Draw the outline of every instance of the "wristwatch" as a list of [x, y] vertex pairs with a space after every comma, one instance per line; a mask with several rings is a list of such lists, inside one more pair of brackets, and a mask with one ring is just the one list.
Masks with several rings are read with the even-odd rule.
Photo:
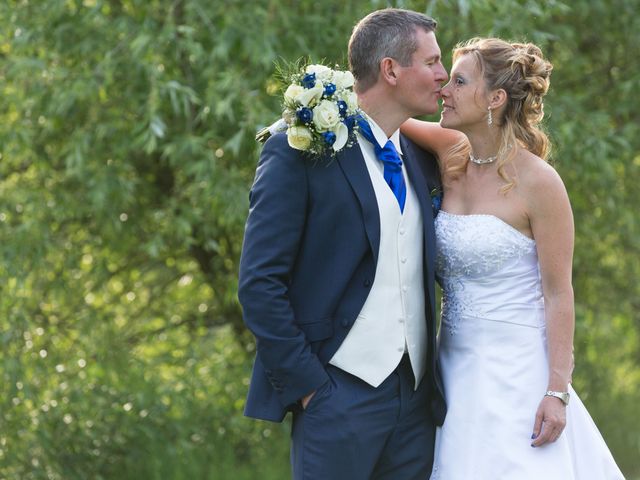
[[545, 392], [545, 396], [550, 396], [555, 397], [559, 399], [563, 402], [565, 406], [569, 404], [570, 394], [567, 392], [550, 391], [552, 390]]

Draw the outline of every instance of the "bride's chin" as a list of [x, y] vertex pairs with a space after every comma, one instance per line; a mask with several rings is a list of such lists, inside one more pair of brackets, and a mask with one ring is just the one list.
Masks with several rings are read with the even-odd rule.
[[440, 127], [447, 129], [449, 129], [459, 131], [463, 133], [461, 129], [461, 126], [455, 122], [445, 118], [441, 118], [439, 122]]

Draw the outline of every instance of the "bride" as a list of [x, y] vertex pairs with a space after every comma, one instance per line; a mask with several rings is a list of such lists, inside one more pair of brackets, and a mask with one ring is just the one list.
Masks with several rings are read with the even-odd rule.
[[448, 407], [446, 421], [438, 433], [432, 480], [622, 479], [622, 475], [586, 409], [570, 385], [574, 323], [574, 310], [571, 277], [574, 234], [571, 206], [563, 183], [554, 169], [544, 160], [550, 146], [547, 138], [537, 125], [543, 117], [543, 97], [548, 89], [552, 66], [533, 44], [508, 43], [497, 39], [473, 39], [455, 50], [450, 82], [442, 89], [443, 107], [440, 125], [410, 119], [401, 130], [414, 141], [439, 155], [443, 177], [443, 204], [435, 220], [438, 250], [436, 271], [444, 291], [439, 353]]

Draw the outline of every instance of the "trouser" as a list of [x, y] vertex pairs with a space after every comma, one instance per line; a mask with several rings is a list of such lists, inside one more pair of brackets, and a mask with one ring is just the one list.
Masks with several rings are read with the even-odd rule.
[[305, 409], [298, 408], [293, 415], [291, 457], [294, 480], [428, 480], [432, 468], [435, 437], [435, 426], [428, 409], [429, 402], [428, 379], [423, 378], [418, 389], [414, 392], [414, 378], [407, 354], [396, 369], [379, 387], [373, 387], [362, 380], [332, 365], [326, 366], [330, 380], [318, 389]]

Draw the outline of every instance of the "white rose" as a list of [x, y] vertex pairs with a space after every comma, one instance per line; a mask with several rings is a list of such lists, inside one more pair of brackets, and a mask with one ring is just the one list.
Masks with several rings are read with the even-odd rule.
[[327, 100], [323, 100], [313, 110], [313, 121], [318, 131], [328, 131], [337, 125], [340, 120], [339, 109], [335, 103]]
[[303, 93], [305, 89], [301, 85], [291, 84], [287, 89], [284, 94], [284, 98], [286, 103], [292, 103], [296, 102], [298, 97]]
[[315, 64], [307, 66], [306, 71], [307, 74], [315, 73], [316, 77], [316, 80], [319, 80], [325, 83], [329, 81], [332, 75], [332, 70], [328, 67], [323, 65]]
[[316, 82], [315, 86], [309, 89], [303, 88], [296, 98], [296, 101], [300, 103], [303, 106], [314, 106], [321, 98], [324, 92], [324, 88], [321, 82]]
[[287, 131], [287, 137], [289, 145], [293, 148], [299, 150], [307, 150], [311, 143], [313, 137], [309, 129], [305, 127], [301, 126], [291, 126]]
[[336, 135], [336, 140], [332, 147], [335, 152], [343, 148], [347, 142], [349, 133], [347, 126], [343, 122], [339, 122], [338, 126], [333, 130]]
[[357, 96], [353, 91], [352, 93], [351, 91], [346, 93], [343, 99], [347, 104], [348, 110], [348, 114], [351, 115], [355, 113], [358, 108], [358, 100]]
[[350, 71], [335, 71], [334, 74], [334, 82], [338, 90], [339, 89], [344, 89], [352, 87], [354, 84], [354, 77]]

